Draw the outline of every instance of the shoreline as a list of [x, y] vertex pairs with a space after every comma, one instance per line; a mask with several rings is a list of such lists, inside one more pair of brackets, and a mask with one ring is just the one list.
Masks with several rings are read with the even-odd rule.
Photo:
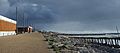
[[[53, 50], [55, 51], [53, 52], [60, 53], [71, 53], [69, 52], [78, 53], [120, 53], [120, 49], [118, 48], [111, 47], [107, 46], [100, 45], [91, 43], [87, 43], [81, 40], [77, 39], [72, 39], [67, 37], [61, 36], [57, 36], [57, 35], [53, 33], [54, 34], [48, 33], [43, 33], [45, 38], [46, 38], [46, 40], [48, 43], [50, 47], [49, 48], [49, 49], [53, 49]], [[58, 48], [57, 49], [59, 50], [54, 50], [54, 49]]]

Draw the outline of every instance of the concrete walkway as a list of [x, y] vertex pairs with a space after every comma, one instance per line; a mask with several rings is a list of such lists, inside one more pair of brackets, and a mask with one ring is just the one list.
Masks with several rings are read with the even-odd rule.
[[35, 33], [26, 34], [16, 35], [12, 36], [0, 37], [0, 53], [49, 53], [49, 49], [48, 51], [47, 47], [48, 46], [44, 40], [44, 37], [42, 36], [43, 35], [37, 32], [33, 32]]

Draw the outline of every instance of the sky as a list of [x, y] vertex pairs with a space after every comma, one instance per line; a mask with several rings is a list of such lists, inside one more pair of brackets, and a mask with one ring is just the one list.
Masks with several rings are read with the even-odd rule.
[[42, 30], [55, 31], [59, 32], [72, 33], [90, 33], [95, 32], [99, 33], [106, 32], [116, 32], [116, 31], [115, 27], [117, 26], [119, 30], [120, 26], [120, 0], [0, 0], [0, 14], [13, 19], [16, 20], [16, 5], [18, 9], [18, 16], [19, 22], [18, 20], [18, 25], [23, 25], [20, 23], [24, 22], [23, 20], [24, 18], [27, 23], [26, 25], [29, 24], [34, 25], [35, 28]]

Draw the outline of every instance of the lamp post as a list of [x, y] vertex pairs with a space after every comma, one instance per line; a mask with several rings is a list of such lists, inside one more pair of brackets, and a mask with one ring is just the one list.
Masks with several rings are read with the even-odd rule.
[[118, 38], [119, 36], [119, 31], [117, 26], [116, 25], [116, 30], [118, 34]]
[[17, 27], [18, 17], [18, 7], [16, 5], [16, 34], [18, 34], [18, 27], [17, 29], [18, 25]]

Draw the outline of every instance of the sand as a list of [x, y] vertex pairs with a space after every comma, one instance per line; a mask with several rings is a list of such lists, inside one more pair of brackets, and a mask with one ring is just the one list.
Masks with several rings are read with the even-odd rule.
[[27, 34], [29, 33], [23, 34], [10, 36], [0, 37], [0, 53], [49, 53], [49, 51], [47, 47], [48, 46], [44, 40], [45, 40], [43, 36], [41, 36], [43, 35], [37, 32], [35, 32], [33, 33]]

